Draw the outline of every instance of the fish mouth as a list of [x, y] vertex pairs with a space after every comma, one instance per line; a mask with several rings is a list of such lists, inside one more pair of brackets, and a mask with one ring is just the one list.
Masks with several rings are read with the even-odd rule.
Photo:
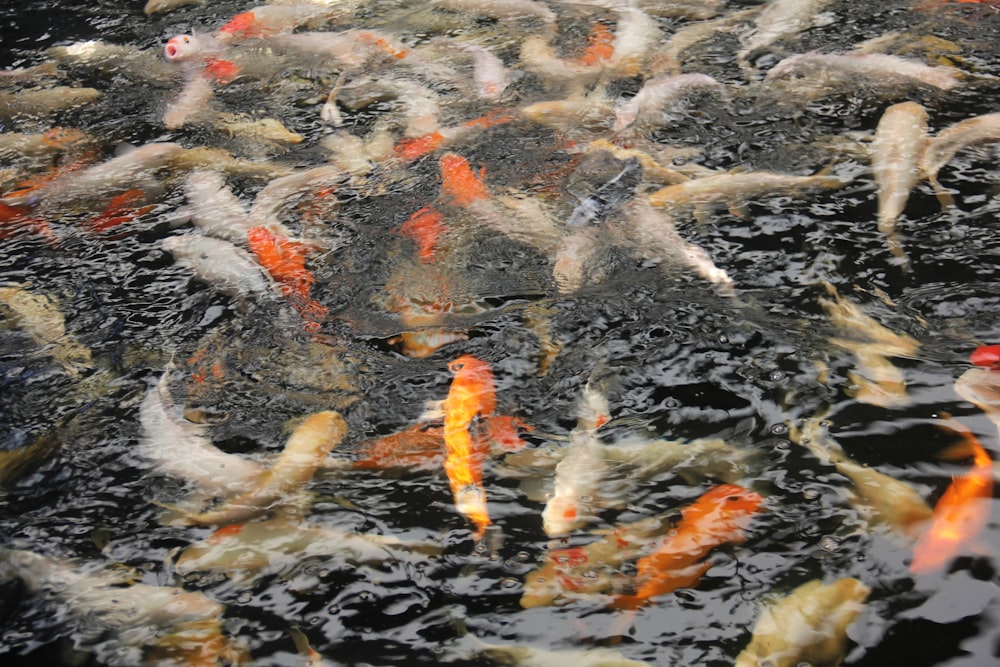
[[169, 43], [167, 43], [165, 47], [165, 55], [167, 59], [171, 60], [175, 59], [178, 55], [178, 49], [176, 45]]

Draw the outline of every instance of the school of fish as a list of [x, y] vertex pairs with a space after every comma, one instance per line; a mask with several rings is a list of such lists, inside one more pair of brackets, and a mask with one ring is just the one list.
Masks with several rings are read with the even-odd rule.
[[[120, 20], [149, 31], [148, 40], [77, 39], [70, 28], [47, 48], [4, 47], [0, 85], [0, 385], [8, 395], [0, 409], [0, 569], [0, 659], [110, 665], [390, 664], [826, 666], [884, 663], [896, 607], [946, 591], [951, 578], [997, 568], [994, 497], [1000, 462], [999, 234], [1000, 54], [987, 46], [1000, 20], [996, 1], [900, 0], [868, 17], [891, 26], [876, 35], [853, 20], [853, 0], [270, 0], [147, 0]], [[892, 432], [894, 416], [926, 428], [896, 466], [858, 445], [857, 431]], [[863, 240], [835, 228], [839, 213], [864, 218]], [[972, 236], [993, 245], [965, 249], [993, 267], [954, 257]], [[795, 284], [797, 308], [777, 295], [783, 279]], [[781, 560], [796, 549], [812, 549], [798, 566]], [[811, 214], [831, 229], [797, 230]], [[22, 628], [33, 622], [46, 628], [37, 642]], [[710, 643], [695, 640], [699, 629], [721, 633]]]

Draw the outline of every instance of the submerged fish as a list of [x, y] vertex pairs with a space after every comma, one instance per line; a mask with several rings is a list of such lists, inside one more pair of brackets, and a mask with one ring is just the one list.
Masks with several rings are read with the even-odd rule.
[[78, 647], [84, 647], [89, 633], [94, 638], [102, 633], [110, 633], [111, 645], [102, 642], [101, 662], [129, 667], [139, 664], [159, 665], [165, 663], [198, 666], [218, 665], [220, 660], [238, 661], [244, 657], [222, 633], [221, 624], [224, 607], [199, 592], [192, 592], [176, 587], [131, 583], [123, 573], [90, 568], [82, 563], [21, 550], [0, 548], [0, 580], [20, 579], [30, 592], [49, 596], [73, 616], [80, 630], [70, 633]]
[[616, 596], [610, 604], [617, 609], [637, 609], [654, 597], [677, 589], [694, 585], [710, 567], [711, 563], [703, 562], [704, 557], [714, 548], [727, 543], [740, 543], [746, 540], [745, 530], [765, 498], [744, 487], [724, 483], [711, 489], [681, 511], [682, 517], [676, 528], [649, 554], [639, 559], [637, 563], [636, 590], [634, 594]]
[[62, 366], [68, 375], [75, 377], [93, 366], [91, 350], [78, 342], [66, 331], [65, 318], [53, 301], [43, 294], [30, 291], [23, 287], [9, 286], [0, 288], [0, 306], [12, 315], [21, 328], [56, 361]]
[[920, 166], [923, 176], [928, 179], [942, 204], [949, 205], [953, 203], [952, 197], [943, 187], [938, 180], [939, 171], [960, 151], [971, 146], [987, 143], [994, 143], [1000, 141], [1000, 113], [992, 113], [964, 120], [944, 128], [929, 140], [920, 159]]
[[260, 298], [274, 293], [272, 286], [250, 254], [246, 251], [224, 240], [198, 234], [185, 234], [166, 238], [162, 242], [162, 248], [173, 255], [176, 262], [191, 269], [197, 279], [209, 285], [221, 293], [239, 299], [243, 299], [249, 296]]
[[327, 558], [342, 560], [352, 565], [380, 565], [391, 559], [406, 559], [408, 551], [434, 556], [442, 552], [440, 544], [425, 542], [406, 542], [390, 536], [354, 532], [330, 526], [308, 525], [287, 517], [276, 517], [259, 521], [230, 525], [218, 529], [211, 535], [182, 549], [176, 558], [175, 567], [178, 574], [185, 575], [197, 572], [223, 572], [236, 581], [245, 582], [250, 579], [271, 574], [287, 572], [308, 558]]
[[227, 498], [218, 507], [199, 513], [194, 513], [181, 510], [181, 518], [183, 522], [196, 525], [221, 525], [246, 521], [270, 511], [280, 502], [307, 483], [332, 449], [343, 440], [347, 432], [347, 424], [336, 411], [322, 411], [309, 416], [295, 428], [277, 460], [261, 475], [254, 481], [253, 486], [241, 494]]
[[882, 114], [871, 145], [871, 162], [873, 174], [878, 188], [878, 228], [886, 237], [890, 250], [895, 257], [905, 262], [906, 257], [896, 233], [896, 219], [902, 214], [912, 189], [921, 179], [920, 161], [927, 143], [927, 114], [924, 108], [915, 102], [903, 102], [890, 107]]
[[736, 657], [734, 667], [797, 667], [804, 664], [820, 667], [836, 667], [844, 660], [847, 644], [846, 630], [863, 610], [870, 588], [855, 578], [844, 578], [825, 585], [820, 578], [807, 582], [763, 610], [755, 624], [750, 644]]
[[604, 218], [633, 197], [636, 189], [643, 180], [643, 171], [638, 159], [634, 157], [625, 158], [621, 171], [581, 201], [571, 214], [567, 222], [569, 226], [577, 226], [591, 223], [596, 224], [602, 222]]
[[931, 522], [915, 545], [910, 571], [916, 574], [927, 574], [938, 570], [944, 566], [974, 539], [985, 526], [989, 516], [993, 490], [993, 462], [986, 451], [971, 432], [965, 432], [964, 436], [973, 453], [973, 467], [969, 472], [953, 480], [935, 506]]
[[457, 511], [473, 522], [480, 537], [491, 523], [486, 502], [486, 493], [482, 483], [482, 458], [474, 442], [474, 421], [478, 415], [488, 415], [494, 413], [496, 405], [494, 377], [489, 364], [471, 355], [463, 355], [449, 363], [449, 369], [454, 375], [448, 395], [443, 404], [444, 418], [444, 438], [446, 451], [445, 470], [448, 476]]

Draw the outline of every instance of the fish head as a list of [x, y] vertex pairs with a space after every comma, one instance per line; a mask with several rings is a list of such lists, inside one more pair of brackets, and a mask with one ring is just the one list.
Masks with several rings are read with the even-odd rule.
[[167, 60], [171, 62], [182, 62], [190, 59], [200, 53], [201, 49], [200, 41], [195, 35], [181, 34], [173, 37], [168, 40], [164, 48], [164, 53]]

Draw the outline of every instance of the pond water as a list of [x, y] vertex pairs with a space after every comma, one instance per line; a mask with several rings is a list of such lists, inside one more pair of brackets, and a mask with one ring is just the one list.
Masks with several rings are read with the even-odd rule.
[[[977, 532], [928, 572], [910, 571], [923, 524], [899, 530], [857, 498], [856, 481], [829, 457], [839, 443], [845, 459], [903, 483], [931, 507], [975, 465], [966, 431], [999, 459], [998, 431], [985, 413], [953, 390], [976, 347], [997, 342], [1000, 320], [997, 148], [991, 137], [959, 148], [938, 174], [954, 204], [943, 207], [928, 179], [916, 182], [890, 239], [880, 226], [870, 141], [887, 108], [910, 100], [924, 107], [929, 135], [999, 108], [998, 11], [993, 3], [802, 1], [791, 20], [763, 19], [764, 6], [749, 2], [407, 2], [275, 3], [293, 17], [262, 35], [219, 30], [254, 3], [210, 0], [144, 15], [142, 2], [25, 2], [0, 7], [0, 118], [4, 207], [0, 215], [0, 447], [0, 484], [0, 659], [5, 664], [226, 664], [241, 652], [263, 665], [559, 664], [556, 657], [490, 657], [481, 644], [527, 646], [550, 651], [607, 650], [650, 665], [731, 665], [750, 641], [762, 609], [809, 581], [854, 578], [870, 589], [846, 633], [844, 665], [981, 666], [1000, 661], [1000, 526], [990, 483]], [[331, 409], [345, 417], [348, 431], [319, 468], [288, 488], [268, 517], [231, 521], [244, 530], [276, 521], [280, 536], [308, 535], [264, 566], [214, 572], [181, 566], [181, 554], [229, 521], [190, 526], [162, 505], [184, 504], [193, 486], [149, 453], [151, 440], [186, 462], [205, 455], [183, 450], [189, 433], [267, 470], [303, 417]], [[599, 542], [607, 531], [657, 516], [683, 526], [683, 510], [722, 482], [737, 484], [765, 498], [743, 528], [703, 548], [708, 570], [629, 613], [608, 596], [637, 591], [655, 536], [592, 575], [612, 582], [598, 594], [568, 590], [557, 605], [522, 605], [531, 574], [558, 550]], [[457, 384], [449, 364], [465, 354], [487, 362], [496, 384], [496, 415], [516, 417], [521, 440], [481, 461], [491, 524], [483, 537], [456, 508], [446, 469], [427, 447], [391, 469], [360, 467], [372, 441], [426, 423], [425, 435], [442, 423], [432, 410]], [[285, 263], [306, 257], [289, 279], [268, 264], [276, 289], [218, 283], [234, 255], [215, 255], [200, 275], [164, 242], [227, 216], [220, 202], [233, 200], [248, 218], [303, 242], [280, 247]], [[542, 518], [556, 463], [583, 441], [618, 452], [651, 444], [660, 453], [715, 440], [722, 453], [693, 453], [680, 466], [602, 460], [592, 517], [564, 535], [545, 533]], [[140, 623], [142, 602], [108, 603], [134, 585], [182, 589], [220, 606], [204, 652], [166, 645], [172, 618]], [[659, 193], [669, 184], [766, 172], [828, 180], [773, 189], [720, 182], [730, 194], [698, 206]], [[843, 75], [833, 61], [776, 76], [795, 54], [843, 54], [854, 49], [948, 72], [947, 86], [909, 77], [899, 62]], [[145, 145], [169, 142], [182, 147], [164, 162], [76, 187], [79, 174]], [[617, 116], [649, 80], [694, 72], [713, 77], [651, 104], [631, 125]], [[35, 586], [10, 549], [58, 559], [62, 583]], [[355, 535], [388, 536], [426, 547], [369, 546], [376, 556], [353, 557], [339, 548]], [[168, 63], [163, 45], [184, 33], [211, 45], [197, 56]], [[611, 421], [587, 432], [577, 419], [596, 386]], [[59, 86], [98, 90], [96, 100], [66, 104], [70, 91], [29, 104], [30, 94]], [[275, 194], [270, 182], [330, 164], [314, 181]], [[81, 131], [79, 142], [17, 143], [57, 127]], [[215, 171], [225, 183], [198, 211], [194, 190]], [[341, 36], [318, 50], [289, 38], [306, 32]], [[105, 58], [79, 45], [89, 39], [127, 48]], [[476, 441], [489, 440], [489, 409], [468, 427]], [[785, 664], [840, 664], [837, 649]], [[147, 417], [157, 396], [177, 421]], [[35, 295], [34, 309], [18, 310], [16, 295]]]

